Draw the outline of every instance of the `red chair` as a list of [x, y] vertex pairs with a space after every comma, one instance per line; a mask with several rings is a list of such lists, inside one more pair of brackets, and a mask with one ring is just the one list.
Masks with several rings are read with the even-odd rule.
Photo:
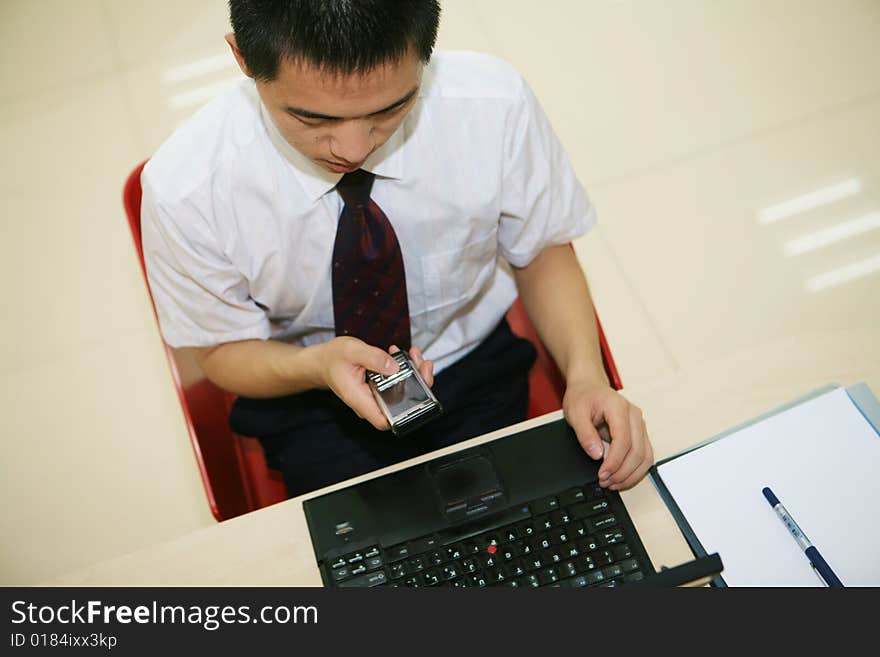
[[[228, 418], [235, 396], [220, 389], [209, 381], [193, 358], [189, 357], [186, 351], [173, 349], [165, 344], [167, 357], [204, 487], [212, 513], [219, 522], [287, 499], [281, 473], [267, 467], [262, 448], [256, 439], [235, 434], [229, 427]], [[535, 417], [561, 408], [564, 380], [555, 363], [540, 341], [518, 298], [506, 316], [513, 332], [530, 340], [536, 347], [538, 358], [530, 373], [530, 393], [528, 417]], [[140, 179], [145, 162], [135, 168], [126, 181], [123, 193], [123, 201], [133, 239], [149, 294], [144, 261], [140, 225], [140, 213], [142, 193]], [[622, 386], [600, 323], [598, 327], [604, 367], [612, 386], [619, 391]]]

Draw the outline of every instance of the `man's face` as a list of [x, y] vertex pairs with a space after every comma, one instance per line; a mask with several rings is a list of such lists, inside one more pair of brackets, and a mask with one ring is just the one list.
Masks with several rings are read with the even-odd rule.
[[336, 75], [319, 70], [304, 62], [283, 60], [276, 79], [270, 82], [257, 81], [257, 89], [276, 126], [287, 142], [302, 154], [322, 167], [335, 173], [344, 173], [358, 169], [371, 153], [383, 145], [399, 126], [415, 102], [424, 66], [411, 50], [397, 62], [389, 62], [363, 74]]

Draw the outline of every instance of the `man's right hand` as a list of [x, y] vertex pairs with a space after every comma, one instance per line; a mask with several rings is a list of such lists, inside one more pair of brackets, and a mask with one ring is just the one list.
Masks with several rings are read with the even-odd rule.
[[[314, 347], [316, 356], [320, 359], [320, 369], [324, 374], [324, 385], [330, 389], [360, 417], [370, 422], [377, 429], [386, 431], [390, 428], [388, 422], [375, 400], [371, 390], [365, 379], [366, 369], [387, 376], [399, 371], [398, 365], [388, 352], [368, 344], [356, 338], [343, 336]], [[419, 349], [413, 346], [409, 355], [429, 386], [433, 384], [433, 362], [424, 360]]]

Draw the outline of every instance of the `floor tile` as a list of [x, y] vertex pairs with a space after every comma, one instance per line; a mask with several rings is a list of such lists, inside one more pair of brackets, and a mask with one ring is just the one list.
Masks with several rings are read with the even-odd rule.
[[719, 2], [688, 0], [649, 2], [599, 0], [543, 3], [539, 12], [528, 0], [485, 0], [473, 5], [485, 24], [497, 53], [515, 65], [531, 83], [586, 184], [615, 179], [858, 99], [880, 90], [880, 47], [880, 4], [871, 0], [776, 0], [730, 0]]
[[721, 354], [785, 336], [816, 330], [880, 326], [880, 224], [877, 220], [880, 207], [880, 99], [816, 120], [803, 122], [780, 131], [615, 184], [593, 187], [593, 196], [604, 212], [603, 228], [615, 255], [677, 363], [684, 369]]
[[3, 584], [30, 583], [213, 524], [160, 340], [154, 332], [144, 332], [68, 355], [58, 361], [0, 375], [0, 393], [9, 412], [4, 412], [3, 454], [0, 478], [4, 510], [0, 517], [0, 580]]

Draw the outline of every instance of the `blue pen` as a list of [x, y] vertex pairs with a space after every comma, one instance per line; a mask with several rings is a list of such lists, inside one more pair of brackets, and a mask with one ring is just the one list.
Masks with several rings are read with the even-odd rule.
[[769, 487], [764, 487], [762, 491], [767, 500], [803, 550], [807, 558], [814, 569], [829, 587], [840, 588], [845, 587], [821, 555], [817, 549], [809, 540]]

